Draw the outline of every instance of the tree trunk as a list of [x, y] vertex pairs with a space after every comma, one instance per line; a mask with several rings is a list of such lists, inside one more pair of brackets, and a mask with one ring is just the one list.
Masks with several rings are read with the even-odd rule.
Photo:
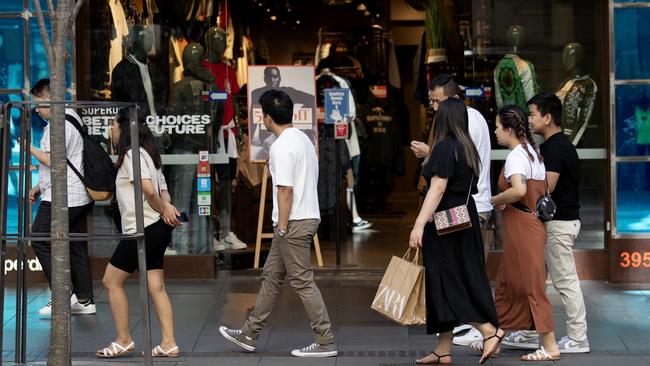
[[[52, 216], [51, 226], [52, 238], [52, 302], [53, 308], [51, 320], [50, 350], [48, 358], [48, 365], [71, 365], [70, 305], [71, 286], [69, 241], [62, 239], [69, 235], [68, 218], [67, 185], [67, 173], [65, 123], [65, 113], [64, 106], [60, 104], [53, 104], [50, 124], [51, 144]], [[53, 60], [50, 64], [51, 94], [51, 100], [55, 102], [65, 100], [67, 36], [62, 36], [59, 31], [63, 28], [64, 2], [61, 2], [58, 11], [52, 15], [53, 42], [52, 47]]]
[[[69, 242], [66, 238], [69, 234], [67, 191], [67, 176], [65, 106], [61, 104], [51, 104], [50, 128], [52, 200], [51, 230], [52, 240], [52, 307], [50, 345], [47, 364], [54, 366], [71, 365], [70, 297], [71, 291], [70, 259]], [[36, 0], [34, 4], [36, 8], [41, 36], [46, 49], [50, 73], [51, 103], [63, 102], [66, 98], [66, 66], [69, 58], [68, 44], [75, 19], [83, 0], [59, 0], [55, 9], [52, 0], [47, 0], [52, 27], [52, 42], [46, 31], [40, 0]]]

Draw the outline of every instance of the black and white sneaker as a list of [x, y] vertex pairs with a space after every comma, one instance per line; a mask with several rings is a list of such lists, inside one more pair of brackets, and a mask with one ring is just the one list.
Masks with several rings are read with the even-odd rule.
[[223, 337], [241, 347], [247, 351], [252, 352], [256, 349], [256, 340], [245, 335], [241, 329], [231, 329], [224, 326], [220, 326], [219, 331]]
[[360, 220], [352, 223], [352, 230], [353, 232], [357, 232], [365, 230], [371, 227], [372, 227], [373, 223], [362, 219]]
[[313, 343], [305, 348], [293, 350], [291, 353], [292, 356], [299, 357], [303, 357], [307, 358], [309, 357], [314, 358], [333, 357], [337, 356], [337, 352], [336, 348], [334, 344], [325, 345], [321, 345], [317, 343]]
[[87, 315], [96, 314], [96, 306], [94, 302], [94, 300], [90, 299], [91, 300], [87, 300], [84, 304], [78, 301], [75, 303], [71, 305], [71, 314], [74, 315]]

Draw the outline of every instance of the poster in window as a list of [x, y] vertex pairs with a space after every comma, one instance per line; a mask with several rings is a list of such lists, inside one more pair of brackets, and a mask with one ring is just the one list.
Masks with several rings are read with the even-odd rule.
[[301, 129], [309, 138], [316, 147], [318, 142], [316, 119], [316, 94], [314, 66], [291, 66], [257, 65], [248, 67], [249, 84], [248, 95], [249, 127], [249, 152], [250, 160], [254, 162], [264, 162], [268, 159], [270, 146], [275, 140], [273, 133], [266, 128], [263, 122], [262, 110], [259, 100], [263, 93], [269, 90], [279, 90], [285, 92], [291, 99], [294, 105], [292, 120], [294, 127]]

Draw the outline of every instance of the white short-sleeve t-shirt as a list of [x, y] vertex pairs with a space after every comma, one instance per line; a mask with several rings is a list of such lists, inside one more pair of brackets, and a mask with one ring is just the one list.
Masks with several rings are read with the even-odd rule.
[[[116, 180], [116, 195], [121, 216], [122, 232], [126, 234], [132, 234], [136, 233], [136, 221], [134, 189], [134, 174], [132, 160], [132, 153], [130, 149], [125, 155], [123, 162], [118, 170]], [[164, 176], [161, 170], [156, 168], [152, 159], [145, 149], [141, 147], [140, 152], [141, 179], [151, 179], [154, 189], [159, 192], [168, 190]], [[160, 220], [161, 216], [158, 212], [153, 209], [145, 198], [143, 193], [142, 200], [143, 200], [144, 226], [146, 227]]]
[[278, 186], [293, 187], [293, 200], [289, 220], [320, 219], [317, 189], [318, 179], [318, 161], [315, 148], [305, 133], [296, 128], [292, 127], [283, 131], [270, 148], [269, 169], [272, 176], [273, 186], [273, 205], [272, 218], [274, 225], [277, 225], [279, 218], [278, 202], [277, 198]]
[[[66, 120], [65, 124], [66, 144], [66, 157], [81, 174], [84, 175], [83, 162], [83, 139], [80, 133], [71, 123]], [[83, 183], [72, 169], [68, 166], [67, 173], [67, 185], [68, 207], [78, 207], [86, 205], [92, 202]], [[39, 185], [41, 192], [41, 197], [42, 201], [51, 202], [51, 167], [44, 164], [39, 164]], [[44, 127], [44, 132], [40, 142], [41, 150], [50, 154], [50, 122]], [[77, 121], [81, 121], [79, 115], [72, 109], [66, 109], [65, 114], [74, 117]]]
[[546, 173], [544, 164], [539, 161], [537, 154], [533, 148], [528, 143], [526, 146], [528, 147], [528, 151], [533, 155], [534, 161], [530, 160], [529, 156], [523, 146], [519, 143], [507, 156], [504, 169], [504, 176], [508, 182], [512, 176], [519, 173], [524, 179], [545, 180], [546, 178]]
[[467, 107], [468, 117], [468, 128], [470, 137], [476, 148], [481, 160], [481, 166], [479, 178], [477, 184], [478, 192], [473, 196], [479, 213], [484, 212], [490, 212], [493, 208], [490, 200], [492, 196], [490, 180], [491, 151], [490, 132], [486, 121], [480, 112], [470, 107]]

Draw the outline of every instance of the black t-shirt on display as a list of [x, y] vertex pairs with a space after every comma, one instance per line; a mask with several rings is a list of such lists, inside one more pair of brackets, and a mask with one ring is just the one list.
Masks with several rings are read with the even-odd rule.
[[576, 149], [563, 132], [557, 132], [540, 145], [540, 149], [547, 172], [552, 172], [559, 173], [560, 175], [555, 188], [551, 195], [557, 206], [557, 211], [553, 219], [566, 221], [575, 220], [580, 219], [579, 212], [580, 207], [579, 202], [580, 162]]

